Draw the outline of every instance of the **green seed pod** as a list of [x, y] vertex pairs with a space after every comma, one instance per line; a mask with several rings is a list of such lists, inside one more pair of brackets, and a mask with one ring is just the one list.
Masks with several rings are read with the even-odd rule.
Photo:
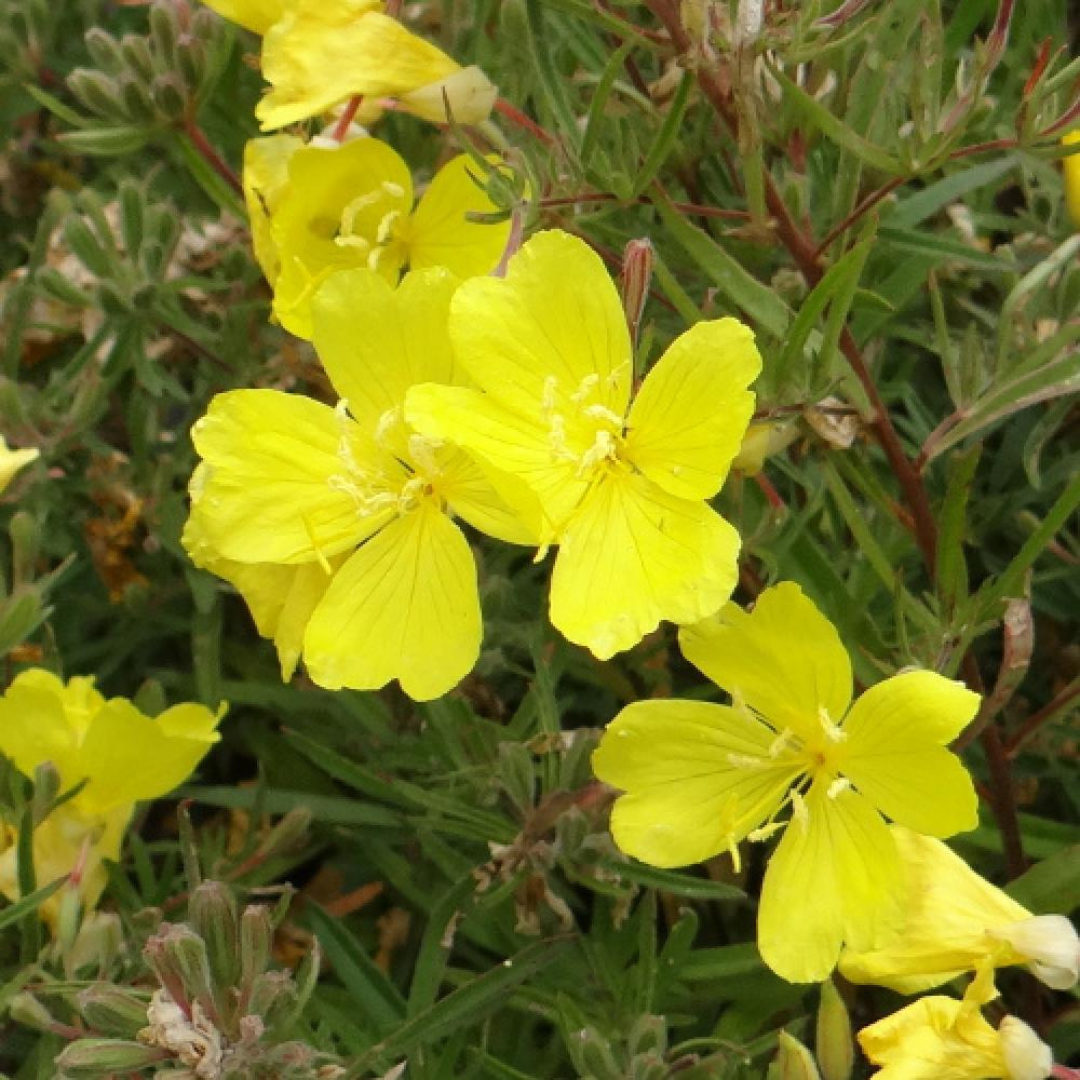
[[76, 1000], [80, 1013], [94, 1031], [107, 1036], [123, 1038], [134, 1038], [147, 1022], [148, 1000], [138, 996], [127, 989], [107, 983], [97, 983], [78, 993]]
[[167, 1052], [157, 1048], [145, 1046], [140, 1043], [117, 1039], [81, 1039], [68, 1045], [56, 1060], [59, 1073], [70, 1080], [100, 1080], [112, 1074], [131, 1072], [152, 1066], [168, 1057]]
[[200, 884], [193, 892], [190, 900], [188, 917], [194, 930], [205, 942], [212, 983], [219, 990], [235, 986], [240, 973], [240, 948], [237, 904], [232, 891], [221, 882], [209, 880]]
[[824, 1080], [849, 1080], [852, 1073], [854, 1061], [854, 1043], [850, 1018], [845, 1003], [832, 981], [827, 979], [822, 985], [816, 1029], [816, 1054]]
[[104, 30], [98, 27], [92, 27], [85, 35], [85, 43], [91, 59], [95, 67], [104, 73], [114, 75], [119, 74], [124, 65], [119, 42]]
[[779, 1036], [779, 1047], [777, 1056], [775, 1061], [777, 1080], [822, 1080], [812, 1054], [803, 1044], [785, 1031], [780, 1031]]
[[101, 71], [83, 68], [77, 68], [67, 78], [68, 87], [83, 106], [102, 119], [114, 120], [124, 115], [124, 108], [120, 99], [120, 91], [116, 80]]

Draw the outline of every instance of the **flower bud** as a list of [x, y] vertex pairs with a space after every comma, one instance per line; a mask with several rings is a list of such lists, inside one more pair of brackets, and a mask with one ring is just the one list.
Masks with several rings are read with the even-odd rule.
[[240, 972], [240, 959], [237, 904], [232, 891], [221, 882], [209, 880], [200, 884], [192, 894], [189, 905], [189, 917], [192, 927], [205, 943], [212, 983], [219, 988], [235, 986]]
[[153, 50], [160, 66], [167, 70], [175, 69], [177, 62], [177, 47], [180, 36], [180, 29], [178, 24], [176, 10], [173, 4], [157, 2], [150, 7], [149, 16], [149, 26]]
[[271, 1029], [293, 1011], [297, 999], [296, 988], [289, 972], [282, 971], [264, 972], [253, 981], [250, 997], [247, 1006], [248, 1013], [261, 1019], [267, 1029]]
[[132, 34], [127, 34], [120, 40], [120, 53], [125, 68], [134, 76], [136, 81], [147, 82], [153, 77], [154, 71], [153, 59], [148, 40], [144, 37]]
[[166, 121], [174, 121], [183, 117], [188, 108], [188, 99], [187, 90], [181, 79], [175, 73], [166, 73], [156, 77], [150, 85], [150, 98], [160, 118]]
[[120, 953], [123, 938], [119, 916], [112, 912], [91, 911], [83, 917], [70, 950], [63, 957], [66, 971], [73, 973], [94, 965], [99, 972], [108, 969]]
[[1080, 937], [1069, 919], [1060, 915], [1044, 915], [1022, 920], [1007, 926], [987, 930], [989, 937], [1005, 940], [1022, 956], [1027, 958], [1030, 968], [1037, 978], [1052, 989], [1068, 990], [1075, 986], [1080, 975]]
[[569, 1035], [568, 1050], [580, 1074], [593, 1077], [597, 1080], [619, 1080], [623, 1074], [616, 1062], [608, 1041], [594, 1028], [587, 1026]]
[[87, 49], [94, 67], [108, 74], [117, 74], [124, 65], [119, 43], [113, 36], [99, 27], [94, 27], [87, 31], [84, 38]]
[[151, 102], [146, 84], [134, 77], [129, 73], [125, 72], [119, 78], [119, 89], [121, 105], [127, 118], [136, 124], [150, 124], [156, 120], [155, 112]]
[[165, 924], [158, 933], [149, 938], [143, 950], [145, 958], [170, 998], [186, 1011], [193, 998], [199, 999], [205, 1009], [211, 1001], [209, 962], [204, 941], [188, 926], [183, 924]]
[[632, 1057], [651, 1054], [661, 1057], [667, 1052], [667, 1026], [663, 1017], [652, 1015], [642, 1015], [637, 1018], [631, 1027], [627, 1037], [628, 1050]]
[[101, 1077], [116, 1073], [127, 1073], [149, 1067], [165, 1059], [168, 1055], [160, 1049], [118, 1039], [81, 1039], [70, 1044], [55, 1060], [59, 1073], [70, 1080], [100, 1080]]
[[625, 316], [633, 343], [636, 348], [640, 325], [648, 295], [653, 271], [654, 251], [651, 242], [646, 238], [630, 240], [624, 250], [620, 288]]
[[114, 119], [122, 113], [118, 83], [102, 71], [83, 68], [77, 68], [66, 78], [69, 88], [82, 105], [102, 119]]
[[105, 983], [97, 983], [80, 992], [76, 999], [80, 1012], [90, 1027], [96, 1032], [109, 1036], [133, 1038], [146, 1023], [148, 1001], [121, 987]]
[[799, 1041], [785, 1031], [780, 1031], [779, 1036], [779, 1047], [775, 1065], [777, 1080], [822, 1080], [814, 1059], [809, 1050]]
[[53, 1031], [57, 1021], [48, 1010], [38, 999], [28, 992], [22, 991], [13, 996], [8, 1005], [8, 1012], [11, 1018], [18, 1023], [27, 1027], [43, 1031]]
[[250, 905], [243, 910], [240, 921], [240, 985], [245, 988], [250, 987], [256, 978], [265, 971], [270, 959], [273, 940], [273, 928], [269, 913], [264, 905]]
[[854, 1061], [854, 1045], [849, 1013], [842, 998], [831, 979], [822, 983], [816, 1030], [815, 1049], [823, 1080], [850, 1080]]
[[274, 827], [260, 846], [260, 853], [267, 858], [277, 855], [293, 853], [305, 843], [312, 816], [311, 811], [305, 807], [296, 807], [288, 812]]

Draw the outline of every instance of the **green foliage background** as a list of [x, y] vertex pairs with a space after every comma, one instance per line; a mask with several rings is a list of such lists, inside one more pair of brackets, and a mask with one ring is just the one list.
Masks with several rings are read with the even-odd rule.
[[[231, 703], [222, 743], [185, 791], [204, 872], [250, 890], [288, 881], [302, 889], [286, 923], [297, 953], [317, 938], [329, 963], [293, 1034], [347, 1062], [350, 1076], [381, 1075], [407, 1057], [409, 1077], [762, 1077], [782, 1027], [812, 1043], [817, 990], [783, 984], [760, 964], [752, 938], [761, 849], [737, 878], [726, 861], [680, 873], [627, 862], [605, 832], [609, 795], [591, 779], [587, 755], [620, 706], [639, 697], [712, 693], [679, 656], [669, 627], [605, 665], [563, 641], [545, 623], [544, 567], [477, 540], [487, 630], [481, 664], [457, 693], [434, 703], [280, 683], [275, 657], [227, 586], [191, 566], [178, 543], [194, 457], [187, 432], [217, 391], [253, 385], [327, 393], [312, 351], [268, 323], [269, 293], [251, 256], [241, 201], [199, 146], [238, 168], [262, 82], [249, 60], [258, 42], [204, 10], [177, 35], [179, 5], [119, 6], [99, 0], [9, 0], [0, 14], [0, 304], [0, 434], [43, 455], [0, 499], [0, 644], [9, 676], [29, 662], [96, 677], [105, 693], [133, 696], [150, 712], [180, 700]], [[1069, 126], [1080, 67], [1063, 2], [1017, 3], [1006, 40], [991, 0], [772, 6], [762, 35], [737, 47], [717, 32], [712, 60], [679, 66], [656, 2], [570, 0], [432, 0], [408, 7], [414, 25], [463, 62], [476, 62], [550, 138], [498, 121], [494, 137], [531, 192], [526, 227], [560, 227], [587, 237], [614, 267], [628, 239], [650, 237], [656, 266], [640, 344], [642, 369], [690, 321], [735, 313], [754, 326], [767, 368], [757, 387], [759, 415], [786, 425], [790, 445], [767, 460], [762, 482], [736, 475], [717, 503], [744, 536], [741, 600], [779, 576], [799, 581], [841, 630], [863, 684], [914, 663], [981, 685], [989, 701], [964, 755], [986, 794], [983, 827], [955, 842], [974, 865], [1036, 910], [1068, 912], [1080, 903], [1080, 795], [1073, 707], [1080, 691], [1077, 392], [1080, 387], [1080, 240], [1064, 209], [1057, 137]], [[123, 941], [80, 969], [23, 907], [0, 909], [0, 1068], [13, 1078], [49, 1077], [78, 1017], [73, 994], [96, 978], [144, 984], [140, 945], [186, 890], [172, 807], [152, 806], [143, 816], [106, 896], [123, 921]], [[1044, 996], [1022, 975], [1003, 978], [1009, 1008], [1036, 1023], [1064, 1062], [1080, 1053], [1076, 999]], [[393, 116], [378, 130], [422, 173], [460, 137]], [[858, 1025], [898, 1006], [893, 995], [853, 989], [846, 997]], [[5, 818], [17, 826], [31, 793], [10, 769], [0, 779]], [[718, 27], [731, 24], [735, 5], [711, 4]]]

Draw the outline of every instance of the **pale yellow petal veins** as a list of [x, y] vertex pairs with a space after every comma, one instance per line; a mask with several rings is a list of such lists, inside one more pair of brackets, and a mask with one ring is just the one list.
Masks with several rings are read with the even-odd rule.
[[428, 503], [413, 512], [397, 518], [361, 547], [338, 572], [309, 622], [304, 644], [304, 660], [312, 680], [329, 689], [376, 689], [397, 678], [405, 692], [417, 700], [429, 700], [449, 691], [470, 671], [478, 656], [482, 632], [475, 563], [465, 538], [448, 516]]
[[755, 398], [747, 388], [760, 372], [761, 362], [750, 329], [733, 318], [697, 323], [678, 338], [649, 373], [634, 400], [627, 422], [626, 458], [665, 490], [684, 499], [709, 499], [717, 493], [740, 446], [753, 411]]
[[765, 872], [758, 917], [758, 946], [764, 961], [780, 976], [794, 983], [822, 981], [833, 970], [845, 941], [862, 950], [882, 945], [898, 933], [903, 921], [902, 873], [896, 846], [889, 830], [870, 802], [849, 788], [833, 792], [825, 782], [815, 782], [805, 797], [805, 813], [797, 814], [788, 826]]
[[739, 534], [705, 503], [677, 499], [639, 474], [610, 473], [593, 486], [558, 539], [560, 545], [552, 577], [550, 611], [551, 623], [573, 642], [586, 646], [602, 660], [634, 645], [665, 620], [686, 624], [698, 621], [725, 602], [735, 587]]
[[[474, 177], [479, 171], [468, 155], [458, 155], [438, 171], [417, 206], [408, 227], [409, 264], [415, 269], [437, 266], [444, 267], [462, 279], [490, 273], [500, 262], [510, 233], [510, 219], [492, 224], [468, 220], [469, 213], [493, 214], [498, 208]], [[424, 381], [441, 381], [433, 378]]]
[[782, 582], [762, 592], [750, 614], [730, 603], [712, 617], [680, 631], [680, 646], [685, 656], [716, 684], [753, 708], [778, 731], [788, 729], [805, 741], [820, 741], [823, 719], [834, 725], [840, 723], [852, 696], [851, 662], [835, 629], [795, 583]]
[[977, 826], [977, 798], [972, 779], [958, 757], [944, 747], [974, 718], [981, 698], [959, 683], [929, 671], [911, 671], [894, 676], [870, 688], [853, 705], [842, 727], [847, 737], [837, 753], [838, 767], [886, 816], [917, 831], [944, 838]]
[[510, 261], [506, 278], [473, 278], [463, 284], [452, 301], [450, 329], [457, 355], [476, 383], [506, 407], [547, 427], [554, 411], [571, 412], [573, 406], [599, 405], [622, 419], [629, 400], [632, 372], [629, 336], [617, 291], [600, 258], [582, 241], [565, 233], [553, 231], [537, 233]]
[[735, 844], [778, 809], [799, 768], [769, 759], [772, 731], [750, 717], [724, 706], [687, 701], [643, 701], [628, 706], [611, 722], [591, 760], [596, 777], [627, 792], [617, 800], [612, 815], [612, 835], [621, 850], [653, 866], [670, 867], [691, 864], [734, 849]]

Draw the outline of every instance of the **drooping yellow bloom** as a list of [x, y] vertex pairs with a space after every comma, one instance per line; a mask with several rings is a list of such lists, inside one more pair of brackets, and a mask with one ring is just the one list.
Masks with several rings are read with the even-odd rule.
[[[0, 750], [25, 776], [32, 777], [37, 766], [50, 761], [59, 774], [61, 794], [85, 784], [34, 830], [34, 859], [39, 885], [82, 865], [81, 895], [87, 907], [95, 904], [105, 884], [104, 859], [118, 859], [123, 836], [137, 802], [163, 796], [186, 780], [218, 737], [216, 730], [225, 708], [215, 713], [197, 703], [173, 706], [154, 719], [145, 715], [124, 698], [105, 699], [94, 687], [94, 679], [80, 676], [65, 682], [41, 668], [20, 673], [0, 701]], [[0, 891], [13, 900], [18, 894], [14, 848], [0, 854]]]
[[717, 610], [729, 598], [735, 582], [739, 535], [705, 502], [719, 491], [752, 414], [754, 396], [746, 389], [761, 367], [750, 329], [731, 318], [699, 323], [678, 338], [653, 368], [631, 404], [631, 342], [617, 292], [600, 259], [581, 240], [559, 231], [536, 234], [511, 261], [506, 279], [475, 278], [462, 286], [452, 305], [450, 329], [457, 355], [481, 390], [421, 386], [409, 392], [407, 415], [421, 431], [458, 443], [489, 466], [522, 482], [506, 495], [535, 520], [544, 545], [559, 544], [551, 585], [550, 620], [566, 637], [605, 659], [631, 646], [665, 619], [690, 624]]
[[[783, 836], [767, 867], [759, 908], [758, 943], [763, 958], [779, 975], [795, 983], [822, 980], [833, 969], [844, 941], [860, 951], [880, 947], [899, 931], [906, 902], [897, 845], [882, 815], [929, 834], [947, 836], [976, 827], [976, 796], [970, 776], [947, 745], [975, 714], [980, 698], [959, 684], [930, 671], [907, 671], [874, 686], [852, 704], [852, 667], [835, 629], [795, 584], [782, 583], [762, 592], [751, 614], [730, 603], [714, 617], [679, 632], [683, 654], [732, 697], [732, 706], [680, 700], [638, 702], [624, 709], [609, 726], [592, 760], [597, 777], [628, 792], [616, 801], [611, 822], [615, 842], [627, 853], [661, 868], [684, 865], [730, 851], [744, 838], [762, 839], [783, 828]], [[786, 806], [792, 813], [785, 827], [774, 820]]]
[[415, 207], [411, 173], [403, 159], [388, 145], [370, 137], [339, 145], [307, 145], [291, 135], [252, 139], [245, 152], [244, 184], [256, 255], [274, 291], [274, 313], [284, 326], [299, 337], [312, 338], [311, 300], [328, 275], [346, 268], [368, 267], [395, 284], [404, 270], [443, 266], [460, 279], [491, 272], [499, 263], [509, 235], [510, 221], [492, 224], [470, 221], [468, 213], [493, 213], [497, 207], [471, 177], [469, 156], [459, 155], [440, 169]]
[[[1074, 226], [1080, 230], [1080, 151], [1063, 159], [1062, 163], [1065, 193], [1066, 205]], [[1063, 145], [1069, 146], [1080, 143], [1080, 130], [1076, 130], [1066, 134], [1062, 139]]]
[[[484, 532], [511, 542], [530, 542], [532, 535], [519, 523], [478, 468], [463, 452], [416, 433], [404, 420], [402, 408], [407, 388], [417, 382], [460, 383], [447, 334], [448, 307], [457, 282], [445, 269], [410, 273], [396, 291], [371, 270], [357, 269], [334, 274], [318, 293], [313, 306], [315, 347], [341, 401], [336, 408], [302, 397], [270, 390], [241, 390], [219, 395], [192, 434], [204, 462], [192, 485], [192, 514], [183, 539], [194, 561], [233, 580], [251, 603], [262, 632], [275, 637], [286, 675], [301, 649], [311, 679], [328, 688], [378, 688], [396, 677], [409, 695], [424, 701], [450, 690], [474, 665], [481, 642], [481, 621], [474, 558], [453, 513]], [[276, 610], [275, 589], [290, 589], [283, 608]]]
[[40, 456], [40, 452], [36, 449], [13, 450], [9, 448], [4, 436], [0, 436], [0, 494], [4, 491], [14, 477], [20, 470]]
[[868, 952], [845, 951], [840, 960], [840, 970], [851, 982], [883, 985], [907, 994], [932, 988], [966, 971], [985, 966], [999, 967], [1026, 963], [1037, 977], [1054, 989], [1068, 989], [1076, 984], [1080, 967], [1080, 939], [1067, 917], [1054, 915], [1036, 916], [974, 872], [962, 859], [937, 840], [895, 825], [890, 829], [899, 851], [905, 882], [905, 921], [901, 934], [882, 948]]
[[449, 116], [466, 125], [486, 121], [497, 99], [497, 89], [477, 66], [461, 67], [446, 54], [384, 13], [381, 0], [238, 0], [207, 0], [210, 8], [264, 37], [261, 68], [272, 88], [255, 109], [265, 131], [319, 115], [356, 96], [396, 98], [396, 108], [433, 122], [446, 122]]
[[990, 981], [981, 978], [972, 983], [962, 1001], [938, 995], [925, 997], [859, 1032], [858, 1041], [869, 1060], [882, 1068], [872, 1076], [877, 1080], [1042, 1080], [1052, 1074], [1053, 1052], [1025, 1022], [1008, 1015], [996, 1030], [981, 1015], [980, 1006], [997, 995]]

